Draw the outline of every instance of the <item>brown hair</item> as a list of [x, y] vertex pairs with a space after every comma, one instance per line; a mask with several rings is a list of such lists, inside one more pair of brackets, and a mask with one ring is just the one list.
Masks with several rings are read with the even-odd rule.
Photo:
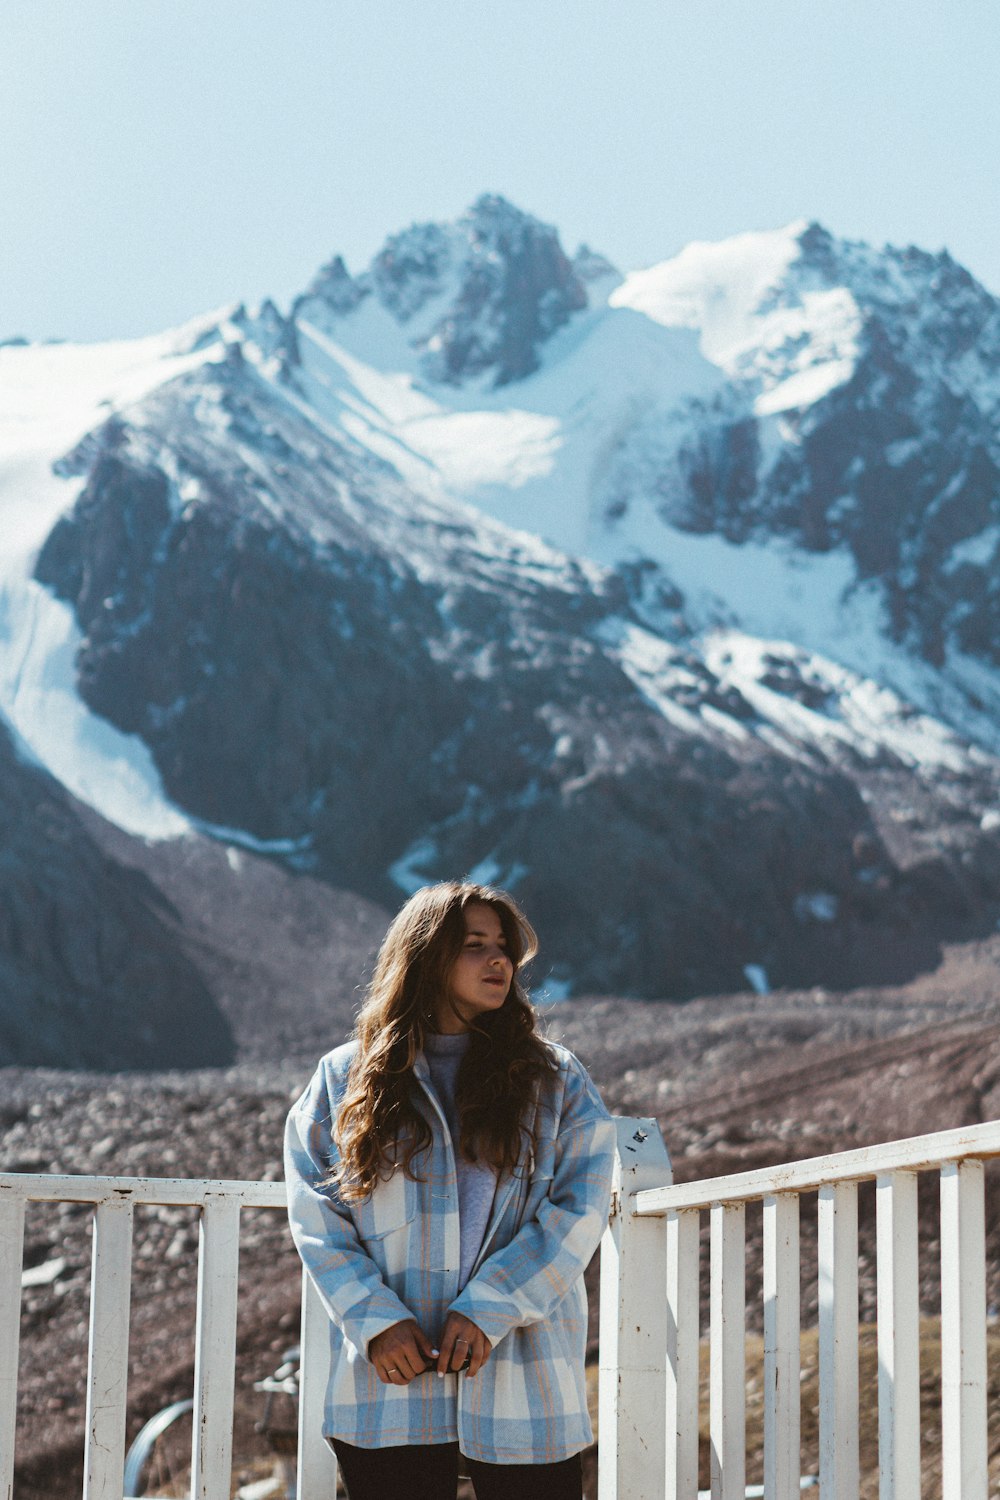
[[344, 1199], [362, 1199], [398, 1165], [415, 1178], [414, 1157], [432, 1143], [431, 1127], [418, 1105], [420, 1089], [413, 1075], [414, 1061], [433, 1025], [434, 1007], [448, 993], [451, 970], [465, 942], [465, 908], [477, 902], [490, 907], [498, 916], [513, 967], [512, 984], [501, 1008], [475, 1019], [456, 1082], [456, 1104], [460, 1121], [459, 1149], [467, 1160], [484, 1160], [498, 1170], [514, 1170], [533, 1131], [525, 1123], [538, 1081], [556, 1069], [552, 1053], [536, 1029], [535, 1013], [520, 982], [519, 971], [538, 950], [535, 932], [517, 904], [506, 892], [470, 882], [448, 882], [421, 888], [402, 907], [385, 936], [355, 1032], [358, 1049], [333, 1129], [341, 1160], [330, 1176]]

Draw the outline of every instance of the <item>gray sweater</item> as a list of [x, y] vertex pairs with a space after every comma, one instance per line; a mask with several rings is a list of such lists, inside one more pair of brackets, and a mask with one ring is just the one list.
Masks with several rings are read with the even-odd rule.
[[424, 1050], [433, 1086], [444, 1111], [453, 1142], [456, 1170], [460, 1225], [460, 1257], [459, 1290], [465, 1287], [482, 1245], [494, 1199], [497, 1178], [495, 1170], [486, 1163], [467, 1161], [459, 1151], [459, 1123], [455, 1100], [455, 1092], [458, 1072], [469, 1043], [468, 1033], [451, 1035], [439, 1034], [426, 1036]]

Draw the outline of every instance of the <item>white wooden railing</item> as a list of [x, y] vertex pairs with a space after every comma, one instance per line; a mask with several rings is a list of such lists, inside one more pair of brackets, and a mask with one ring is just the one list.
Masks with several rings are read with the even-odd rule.
[[[818, 1273], [821, 1483], [823, 1500], [858, 1500], [858, 1182], [876, 1181], [880, 1500], [920, 1500], [920, 1470], [917, 1173], [936, 1170], [940, 1176], [943, 1494], [946, 1500], [987, 1500], [984, 1160], [1000, 1155], [1000, 1122], [692, 1184], [672, 1185], [669, 1157], [655, 1120], [618, 1119], [619, 1150], [610, 1225], [602, 1245], [599, 1500], [694, 1500], [698, 1493], [700, 1225], [703, 1212], [710, 1217], [710, 1426], [713, 1498], [745, 1500], [745, 1206], [764, 1203], [764, 1494], [768, 1500], [790, 1500], [799, 1494], [799, 1198], [818, 1191]], [[240, 1209], [285, 1209], [284, 1184], [0, 1174], [0, 1500], [12, 1500], [23, 1235], [27, 1202], [82, 1202], [95, 1206], [83, 1500], [123, 1500], [133, 1212], [136, 1204], [196, 1207], [200, 1214], [192, 1494], [195, 1500], [228, 1500], [231, 1482]], [[328, 1351], [325, 1315], [308, 1278], [304, 1278], [298, 1474], [298, 1500], [331, 1500], [337, 1466], [320, 1433]]]
[[[244, 1208], [286, 1210], [285, 1186], [280, 1182], [203, 1181], [16, 1174], [0, 1174], [0, 1500], [12, 1500], [24, 1217], [27, 1202], [73, 1202], [94, 1205], [83, 1500], [123, 1500], [133, 1217], [136, 1204], [197, 1207], [200, 1220], [195, 1348], [194, 1407], [191, 1496], [196, 1500], [229, 1500], [231, 1485], [240, 1211]], [[328, 1347], [326, 1316], [308, 1278], [303, 1277], [298, 1474], [298, 1500], [331, 1500], [336, 1488], [336, 1462], [321, 1433]]]
[[674, 1187], [655, 1122], [620, 1122], [619, 1171], [613, 1217], [602, 1259], [600, 1500], [694, 1500], [698, 1493], [700, 1240], [701, 1214], [710, 1218], [709, 1425], [713, 1500], [743, 1500], [745, 1492], [746, 1333], [745, 1314], [745, 1208], [750, 1202], [763, 1204], [764, 1494], [767, 1500], [790, 1500], [800, 1494], [800, 1196], [818, 1192], [819, 1458], [821, 1500], [856, 1500], [859, 1492], [858, 1183], [875, 1180], [876, 1202], [879, 1500], [920, 1500], [920, 1321], [917, 1196], [918, 1173], [936, 1172], [939, 1178], [943, 1500], [987, 1500], [987, 1350], [984, 1161], [1000, 1155], [1000, 1121]]

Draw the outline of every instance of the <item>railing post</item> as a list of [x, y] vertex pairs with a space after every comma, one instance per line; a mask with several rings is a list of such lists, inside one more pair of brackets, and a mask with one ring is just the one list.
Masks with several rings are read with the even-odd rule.
[[0, 1500], [12, 1500], [13, 1480], [21, 1300], [21, 1282], [25, 1212], [25, 1198], [9, 1191], [0, 1200]]
[[666, 1223], [664, 1217], [635, 1218], [630, 1199], [641, 1189], [671, 1183], [672, 1175], [669, 1156], [656, 1119], [617, 1119], [618, 1145], [610, 1225], [603, 1238], [601, 1254], [599, 1427], [599, 1500], [659, 1500], [664, 1491], [665, 1462], [664, 1419], [666, 1384]]
[[667, 1355], [665, 1423], [666, 1455], [666, 1500], [697, 1500], [698, 1487], [699, 1429], [700, 1218], [698, 1210], [667, 1214]]
[[823, 1186], [819, 1193], [818, 1216], [819, 1419], [820, 1479], [823, 1495], [831, 1500], [858, 1500], [860, 1480], [859, 1458], [858, 1215], [857, 1183], [847, 1182]]
[[230, 1493], [235, 1373], [240, 1201], [208, 1192], [201, 1213], [196, 1322], [194, 1433], [191, 1493], [195, 1500], [216, 1500]]
[[745, 1492], [746, 1367], [745, 1322], [745, 1203], [715, 1202], [710, 1209], [711, 1246], [710, 1267], [710, 1414], [712, 1500], [743, 1500]]
[[763, 1249], [764, 1339], [764, 1500], [796, 1500], [800, 1492], [800, 1247], [799, 1202], [797, 1194], [777, 1194], [764, 1199]]
[[920, 1500], [920, 1377], [917, 1173], [901, 1170], [878, 1177], [876, 1186], [879, 1456], [880, 1500]]
[[951, 1500], [987, 1500], [987, 1436], [986, 1245], [985, 1228], [984, 1171], [982, 1162], [968, 1160], [944, 1166], [941, 1173], [941, 1295], [942, 1389], [942, 1493]]
[[117, 1500], [122, 1495], [125, 1452], [133, 1206], [129, 1199], [117, 1198], [99, 1204], [94, 1218], [83, 1500]]
[[330, 1366], [330, 1319], [310, 1275], [303, 1269], [298, 1418], [298, 1450], [296, 1500], [326, 1500], [337, 1493], [337, 1465], [335, 1455], [322, 1434], [326, 1389]]

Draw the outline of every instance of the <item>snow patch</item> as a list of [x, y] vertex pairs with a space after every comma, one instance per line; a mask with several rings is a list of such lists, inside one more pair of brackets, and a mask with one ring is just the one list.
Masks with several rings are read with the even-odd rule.
[[0, 348], [0, 527], [5, 541], [0, 560], [0, 711], [14, 730], [21, 753], [53, 774], [74, 796], [128, 832], [152, 839], [177, 837], [192, 826], [166, 796], [150, 752], [138, 737], [122, 734], [83, 705], [76, 692], [75, 661], [81, 638], [71, 610], [32, 579], [37, 552], [55, 523], [77, 498], [80, 483], [55, 476], [51, 465], [121, 404], [139, 399], [161, 383], [212, 358], [211, 335], [219, 320], [213, 314], [152, 338], [95, 345], [35, 345]]
[[390, 314], [370, 297], [350, 316], [320, 328], [321, 311], [311, 302], [302, 307], [297, 324], [303, 361], [295, 377], [311, 406], [334, 435], [340, 429], [395, 467], [418, 492], [435, 500], [455, 492], [512, 528], [527, 530], [570, 552], [586, 555], [594, 521], [587, 504], [609, 455], [640, 418], [718, 391], [722, 378], [698, 353], [694, 336], [685, 330], [665, 329], [628, 308], [597, 307], [578, 314], [546, 342], [543, 367], [516, 385], [518, 406], [511, 406], [511, 386], [495, 390], [485, 381], [431, 389], [421, 376], [418, 358]]
[[743, 969], [744, 975], [754, 992], [760, 995], [767, 995], [771, 993], [767, 972], [763, 966], [756, 964], [746, 964]]
[[432, 839], [425, 836], [417, 839], [389, 868], [387, 873], [395, 885], [408, 897], [432, 880], [433, 876], [426, 872], [426, 867], [431, 866], [437, 857], [438, 851]]
[[549, 976], [540, 989], [532, 993], [532, 999], [535, 1004], [541, 1007], [546, 1007], [567, 1001], [572, 997], [574, 986], [573, 980], [567, 977], [559, 978]]
[[703, 351], [712, 362], [726, 365], [758, 335], [758, 310], [766, 294], [780, 283], [799, 254], [798, 235], [807, 227], [804, 219], [777, 231], [741, 234], [720, 242], [692, 242], [674, 258], [629, 275], [609, 300], [613, 306], [632, 307], [664, 326], [701, 329]]
[[969, 769], [972, 757], [966, 745], [943, 723], [917, 712], [890, 689], [838, 666], [835, 662], [784, 641], [755, 639], [735, 630], [711, 633], [703, 643], [706, 663], [723, 687], [734, 687], [762, 718], [794, 742], [819, 744], [838, 742], [870, 761], [887, 752], [904, 764], [929, 772], [944, 769], [960, 772]]
[[293, 859], [308, 854], [312, 847], [312, 836], [308, 834], [289, 838], [261, 839], [244, 830], [226, 825], [221, 825], [199, 819], [192, 821], [197, 830], [209, 837], [236, 847], [227, 849], [227, 861], [232, 869], [239, 870], [242, 863], [238, 852], [241, 848], [254, 853], [273, 856], [277, 855]]
[[693, 243], [671, 260], [629, 276], [610, 298], [612, 306], [633, 308], [665, 327], [698, 329], [704, 356], [731, 376], [754, 381], [760, 391], [756, 409], [761, 416], [809, 406], [851, 377], [858, 358], [862, 316], [853, 296], [846, 287], [820, 284], [814, 272], [799, 267], [800, 239], [808, 224], [798, 221], [780, 230], [739, 235], [718, 243]]
[[962, 565], [985, 567], [992, 561], [1000, 547], [1000, 524], [995, 524], [956, 544], [950, 551], [944, 563], [944, 572], [949, 575]]
[[756, 399], [754, 409], [758, 416], [772, 415], [788, 410], [805, 408], [819, 401], [850, 378], [855, 368], [854, 361], [847, 359], [833, 359], [823, 363], [816, 363], [805, 369], [796, 371]]
[[750, 540], [738, 545], [718, 535], [689, 533], [662, 520], [649, 499], [633, 502], [616, 535], [607, 534], [593, 554], [607, 566], [619, 559], [651, 559], [684, 597], [683, 614], [696, 636], [736, 626], [748, 636], [773, 642], [794, 643], [888, 689], [906, 703], [915, 705], [926, 715], [955, 727], [963, 737], [1000, 754], [1000, 678], [993, 668], [949, 645], [943, 667], [936, 668], [890, 638], [884, 594], [876, 582], [858, 583], [853, 556], [845, 549], [806, 554], [780, 539]]
[[[849, 751], [870, 762], [887, 756], [929, 774], [939, 770], [968, 771], [981, 756], [940, 721], [917, 711], [893, 691], [785, 640], [758, 638], [734, 629], [708, 631], [682, 648], [635, 624], [612, 620], [596, 632], [649, 705], [680, 730], [704, 737], [721, 732], [734, 741], [745, 742], [753, 736], [784, 754], [800, 760], [814, 754], [836, 761], [838, 751]], [[738, 718], [719, 704], [735, 703], [754, 712]]]
[[814, 892], [798, 894], [794, 902], [794, 914], [797, 920], [804, 921], [811, 919], [827, 923], [835, 922], [838, 914], [839, 904], [837, 896], [827, 892]]
[[496, 859], [495, 854], [491, 854], [476, 864], [468, 873], [468, 879], [471, 883], [511, 890], [528, 872], [528, 867], [518, 862], [505, 866]]

